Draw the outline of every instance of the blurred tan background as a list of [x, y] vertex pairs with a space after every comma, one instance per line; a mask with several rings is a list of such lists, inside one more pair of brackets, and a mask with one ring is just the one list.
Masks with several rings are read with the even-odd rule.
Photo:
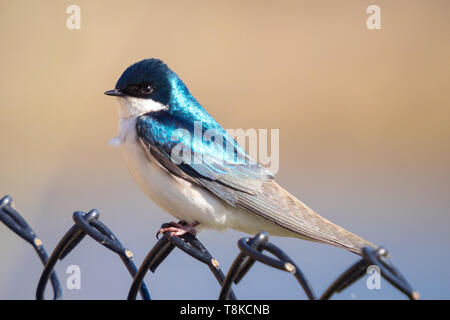
[[[226, 128], [280, 128], [280, 169], [276, 179], [291, 192], [329, 219], [390, 249], [395, 262], [425, 298], [450, 298], [449, 212], [450, 168], [450, 3], [446, 1], [202, 1], [12, 1], [0, 0], [0, 88], [1, 104], [0, 127], [0, 195], [9, 194], [15, 199], [17, 207], [38, 233], [50, 252], [72, 223], [71, 212], [99, 208], [103, 220], [135, 254], [137, 264], [155, 242], [154, 234], [160, 224], [171, 218], [147, 199], [128, 174], [120, 149], [108, 145], [108, 140], [116, 135], [118, 121], [114, 100], [103, 95], [104, 90], [112, 89], [125, 67], [143, 58], [158, 57], [176, 71], [202, 105]], [[86, 241], [57, 268], [64, 285], [65, 269], [70, 264], [80, 265], [83, 273], [82, 290], [64, 290], [66, 298], [124, 298], [131, 280], [117, 258], [91, 241]], [[0, 224], [0, 299], [32, 298], [41, 267], [31, 248]], [[219, 292], [213, 278], [195, 279], [191, 276], [203, 268], [177, 252], [156, 274], [147, 277], [153, 298], [216, 298]], [[304, 267], [318, 293], [357, 258], [337, 249], [295, 240], [272, 238]], [[304, 298], [290, 277], [257, 265], [254, 272], [236, 289], [239, 298]], [[221, 262], [226, 271], [237, 253], [236, 240], [244, 235], [233, 231], [223, 234], [207, 231], [199, 236]], [[343, 299], [362, 298], [403, 298], [384, 281], [382, 290], [368, 291], [363, 281], [336, 297]], [[369, 31], [366, 26], [366, 8], [372, 4], [380, 5], [382, 29]], [[81, 30], [68, 30], [66, 8], [73, 3], [81, 8]], [[176, 279], [184, 285], [173, 283], [174, 272], [188, 278]], [[261, 276], [269, 279], [269, 290], [260, 283]]]

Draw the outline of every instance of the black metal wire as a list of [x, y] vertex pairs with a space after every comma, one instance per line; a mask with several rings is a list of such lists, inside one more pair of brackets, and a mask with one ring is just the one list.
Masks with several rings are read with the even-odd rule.
[[[195, 236], [190, 233], [186, 233], [179, 237], [171, 236], [169, 232], [164, 232], [163, 236], [149, 252], [142, 263], [134, 279], [129, 291], [128, 300], [135, 300], [138, 291], [148, 270], [155, 272], [157, 268], [173, 250], [176, 247], [200, 262], [207, 265], [221, 286], [222, 286], [225, 276], [220, 268], [217, 260], [213, 258], [206, 248], [204, 246]], [[237, 299], [232, 291], [230, 294], [232, 300]], [[168, 224], [162, 224], [162, 228], [170, 226]], [[179, 223], [184, 224], [181, 220]]]
[[386, 258], [387, 252], [384, 248], [380, 248], [376, 250], [371, 250], [367, 247], [362, 250], [364, 260], [368, 261], [373, 265], [377, 265], [380, 269], [381, 274], [385, 279], [411, 299], [416, 300], [420, 298], [418, 292], [413, 289], [400, 272], [393, 264], [393, 263]]
[[[0, 200], [0, 220], [15, 233], [27, 242], [31, 244], [37, 253], [42, 263], [45, 265], [48, 260], [48, 256], [41, 239], [40, 240], [33, 230], [23, 218], [15, 209], [13, 205], [13, 200], [8, 194]], [[56, 300], [62, 298], [62, 292], [60, 284], [55, 272], [49, 273], [54, 295], [52, 299]]]
[[[238, 245], [241, 252], [234, 261], [227, 275], [223, 286], [219, 296], [219, 300], [228, 300], [232, 283], [238, 284], [256, 261], [258, 261], [274, 268], [292, 273], [302, 287], [309, 299], [317, 299], [309, 283], [300, 269], [290, 257], [279, 248], [268, 241], [268, 234], [265, 232], [260, 232], [253, 238], [243, 238], [239, 240]], [[276, 259], [264, 254], [263, 251], [267, 251], [279, 259]]]
[[418, 292], [413, 289], [391, 261], [388, 260], [388, 253], [386, 249], [382, 247], [375, 249], [367, 247], [362, 249], [362, 259], [357, 262], [348, 269], [339, 277], [335, 280], [329, 288], [325, 291], [321, 297], [321, 299], [330, 299], [333, 294], [337, 292], [340, 292], [348, 287], [362, 277], [366, 273], [367, 267], [374, 265], [378, 266], [380, 269], [381, 276], [406, 295], [412, 300], [418, 300], [419, 296]]
[[[118, 239], [99, 219], [99, 212], [95, 209], [85, 213], [78, 211], [73, 214], [75, 224], [63, 237], [57, 245], [44, 268], [39, 281], [36, 292], [36, 299], [40, 300], [44, 299], [44, 293], [47, 281], [55, 266], [58, 260], [62, 260], [66, 256], [75, 248], [86, 235], [88, 235], [95, 240], [110, 250], [119, 255], [132, 277], [136, 275], [137, 269], [132, 259], [133, 255], [131, 251], [123, 246]], [[147, 300], [152, 299], [144, 282], [140, 288], [142, 299]]]
[[[261, 232], [252, 238], [243, 238], [238, 241], [239, 252], [225, 277], [217, 260], [213, 258], [206, 248], [194, 235], [187, 233], [180, 237], [170, 236], [169, 232], [164, 232], [162, 237], [149, 252], [138, 269], [132, 260], [133, 255], [131, 251], [125, 248], [107, 226], [99, 220], [99, 212], [95, 209], [86, 213], [78, 211], [73, 214], [74, 224], [66, 233], [58, 243], [49, 258], [41, 241], [23, 218], [14, 208], [11, 196], [5, 196], [0, 201], [0, 220], [11, 230], [33, 246], [44, 266], [36, 291], [36, 296], [38, 300], [44, 299], [44, 293], [47, 282], [50, 278], [54, 294], [53, 299], [62, 299], [62, 290], [54, 269], [57, 262], [67, 256], [83, 239], [87, 235], [107, 248], [119, 255], [133, 279], [127, 298], [135, 301], [139, 290], [143, 300], [151, 300], [150, 294], [143, 280], [148, 270], [154, 272], [176, 247], [200, 262], [207, 265], [221, 286], [219, 300], [235, 300], [236, 297], [232, 289], [232, 283], [238, 284], [249, 271], [256, 261], [260, 262], [273, 268], [285, 271], [293, 274], [301, 286], [307, 297], [312, 300], [317, 299], [311, 286], [297, 264], [285, 253], [272, 243], [268, 241], [269, 237], [266, 232]], [[419, 299], [419, 294], [410, 285], [404, 277], [388, 258], [387, 250], [381, 247], [376, 249], [366, 247], [362, 249], [362, 258], [351, 266], [340, 275], [320, 297], [320, 299], [330, 299], [332, 295], [345, 289], [365, 275], [368, 267], [374, 265], [379, 267], [381, 275], [391, 284], [411, 299]], [[170, 226], [163, 223], [162, 228]], [[271, 256], [264, 253], [266, 250]]]

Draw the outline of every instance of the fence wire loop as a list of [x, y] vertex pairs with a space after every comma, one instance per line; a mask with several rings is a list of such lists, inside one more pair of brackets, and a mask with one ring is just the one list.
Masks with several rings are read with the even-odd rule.
[[[234, 261], [227, 275], [223, 286], [219, 296], [219, 300], [228, 300], [233, 281], [237, 285], [247, 273], [256, 261], [258, 261], [271, 267], [288, 272], [293, 274], [305, 292], [309, 299], [316, 299], [316, 297], [311, 286], [295, 262], [285, 253], [279, 248], [268, 241], [269, 235], [265, 232], [260, 232], [253, 238], [243, 238], [239, 240], [238, 245], [241, 252]], [[267, 251], [277, 258], [276, 259], [263, 253], [265, 251]]]
[[[180, 237], [172, 236], [171, 237], [170, 232], [163, 232], [163, 236], [159, 240], [146, 256], [133, 280], [128, 296], [128, 300], [135, 300], [136, 298], [137, 292], [148, 270], [155, 272], [157, 268], [168, 256], [173, 250], [176, 247], [200, 262], [207, 265], [221, 286], [222, 286], [225, 277], [224, 274], [220, 268], [219, 263], [216, 259], [214, 259], [205, 247], [195, 236], [190, 233], [186, 233]], [[232, 300], [236, 299], [235, 294], [231, 291], [230, 296]], [[164, 224], [161, 227], [162, 229], [170, 225]], [[179, 224], [184, 224], [184, 222], [180, 220]]]
[[418, 300], [420, 296], [418, 292], [414, 290], [397, 268], [393, 264], [387, 257], [387, 251], [382, 247], [377, 250], [370, 250], [370, 248], [363, 248], [363, 251], [362, 251], [364, 259], [370, 263], [368, 264], [377, 265], [380, 269], [381, 275], [389, 282], [398, 289], [406, 295], [413, 300]]
[[[225, 277], [217, 260], [213, 258], [204, 245], [192, 233], [186, 233], [179, 237], [170, 235], [170, 232], [164, 232], [159, 240], [149, 252], [138, 269], [132, 260], [133, 254], [130, 250], [123, 246], [119, 240], [107, 226], [99, 220], [100, 215], [98, 211], [94, 209], [88, 212], [76, 211], [73, 215], [74, 224], [62, 237], [49, 257], [41, 241], [22, 216], [15, 210], [12, 198], [6, 194], [0, 201], [0, 221], [15, 233], [33, 246], [44, 266], [36, 291], [36, 299], [43, 300], [46, 286], [49, 279], [53, 289], [53, 299], [62, 299], [62, 290], [54, 269], [57, 261], [63, 259], [83, 240], [86, 235], [93, 239], [119, 256], [133, 279], [127, 298], [131, 300], [135, 300], [139, 291], [143, 300], [151, 300], [150, 294], [143, 280], [148, 270], [154, 272], [176, 247], [203, 264], [207, 265], [221, 286], [219, 300], [235, 300], [236, 296], [232, 289], [232, 284], [238, 284], [250, 270], [257, 261], [271, 267], [293, 274], [308, 298], [314, 301], [317, 297], [307, 279], [298, 266], [289, 256], [278, 247], [269, 241], [269, 235], [265, 232], [261, 232], [252, 238], [243, 238], [238, 241], [239, 252]], [[332, 295], [347, 288], [366, 274], [368, 267], [374, 265], [379, 268], [381, 276], [409, 298], [414, 300], [419, 298], [419, 294], [411, 286], [397, 268], [393, 264], [386, 249], [382, 247], [374, 248], [364, 247], [362, 251], [362, 257], [339, 276], [318, 299], [330, 299]], [[162, 228], [169, 226], [163, 223]]]
[[345, 289], [365, 275], [368, 267], [372, 265], [377, 265], [380, 269], [380, 275], [412, 300], [418, 300], [419, 296], [418, 292], [414, 290], [400, 272], [388, 258], [389, 255], [386, 249], [382, 247], [375, 249], [366, 247], [362, 249], [362, 259], [354, 264], [338, 277], [324, 293], [321, 297], [321, 299], [330, 299], [332, 295]]
[[[133, 255], [131, 251], [123, 246], [117, 237], [99, 219], [100, 213], [94, 209], [86, 213], [78, 211], [73, 214], [73, 219], [75, 223], [61, 239], [52, 253], [45, 266], [40, 278], [36, 292], [36, 298], [40, 300], [44, 299], [44, 294], [47, 281], [55, 266], [58, 260], [61, 260], [65, 257], [80, 243], [83, 238], [87, 235], [105, 247], [119, 255], [132, 277], [136, 275], [137, 269], [132, 259]], [[151, 298], [146, 285], [143, 283], [140, 289], [141, 295], [144, 300], [150, 300]]]
[[[1, 221], [16, 234], [27, 242], [31, 244], [38, 255], [43, 265], [47, 263], [48, 259], [48, 255], [41, 240], [37, 236], [36, 234], [21, 215], [14, 209], [13, 199], [9, 195], [5, 195], [0, 201], [0, 221]], [[55, 272], [51, 272], [49, 275], [53, 291], [53, 299], [60, 299], [62, 296], [62, 290], [59, 281]]]

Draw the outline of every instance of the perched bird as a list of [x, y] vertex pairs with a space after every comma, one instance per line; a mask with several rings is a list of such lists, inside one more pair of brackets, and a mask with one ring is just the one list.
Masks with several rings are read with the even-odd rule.
[[[360, 254], [363, 247], [375, 245], [320, 216], [277, 184], [269, 171], [251, 159], [239, 145], [207, 112], [191, 94], [183, 82], [165, 63], [157, 59], [146, 59], [129, 66], [116, 83], [115, 89], [106, 91], [106, 95], [118, 97], [119, 135], [112, 140], [112, 144], [122, 146], [128, 168], [140, 188], [160, 207], [184, 223], [171, 222], [170, 227], [161, 229], [160, 232], [169, 231], [172, 236], [180, 236], [187, 232], [194, 233], [201, 228], [211, 228], [219, 230], [233, 229], [252, 234], [265, 230], [271, 235], [293, 237], [330, 244]], [[213, 132], [214, 139], [204, 139], [204, 133]], [[195, 131], [201, 130], [199, 135]]]

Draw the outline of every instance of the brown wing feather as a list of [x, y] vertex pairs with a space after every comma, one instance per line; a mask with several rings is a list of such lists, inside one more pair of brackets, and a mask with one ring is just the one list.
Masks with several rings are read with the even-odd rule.
[[337, 246], [351, 251], [357, 254], [361, 254], [361, 249], [366, 246], [373, 247], [377, 246], [357, 235], [350, 232], [322, 217], [316, 213], [310, 208], [285, 190], [274, 181], [261, 183], [259, 195], [255, 196], [242, 193], [238, 194], [238, 205], [280, 226], [311, 240], [325, 243]]

